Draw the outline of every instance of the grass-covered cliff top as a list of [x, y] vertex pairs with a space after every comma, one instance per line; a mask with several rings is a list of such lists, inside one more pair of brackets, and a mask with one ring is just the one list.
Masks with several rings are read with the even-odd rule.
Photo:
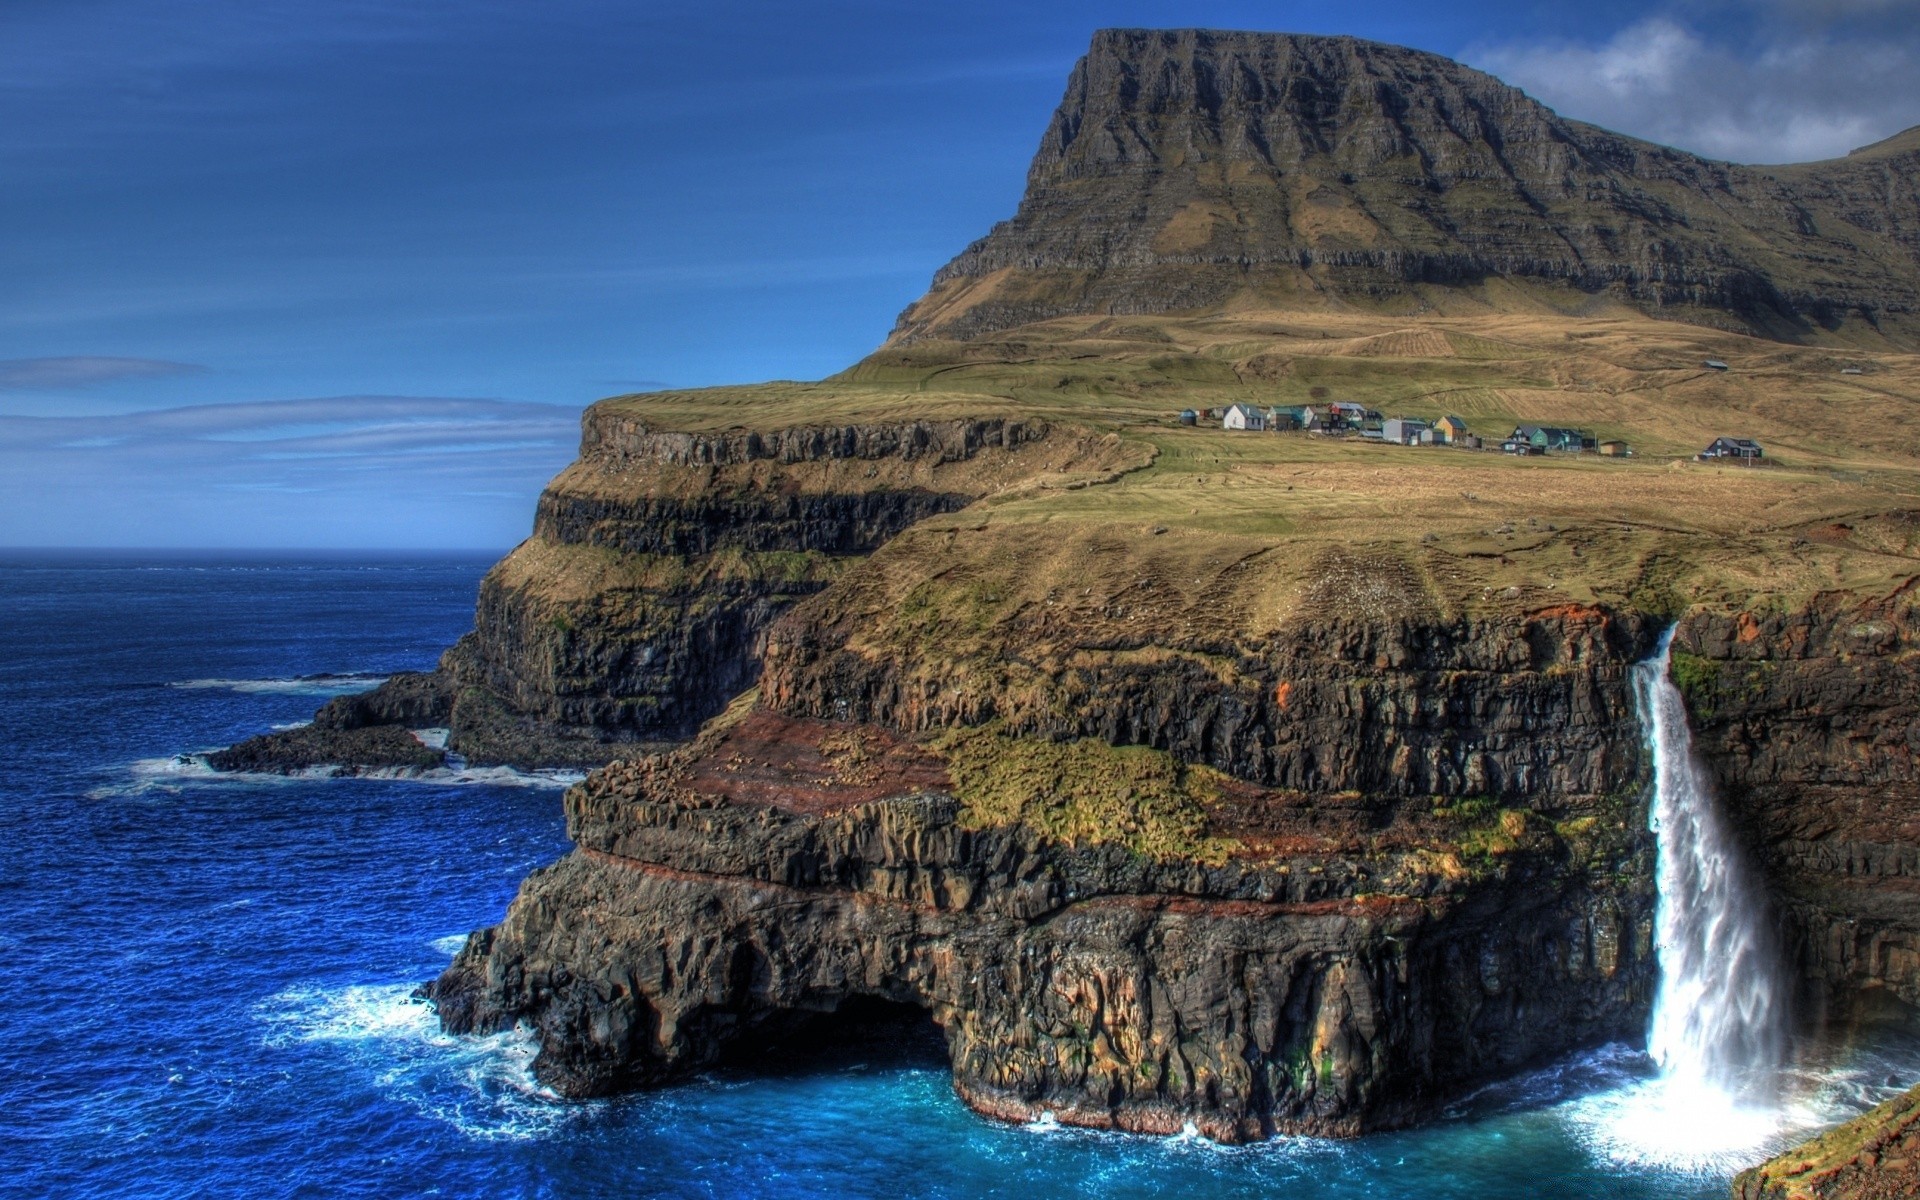
[[[1001, 577], [1015, 561], [1029, 564], [997, 590], [1019, 596], [1054, 574], [1118, 592], [1139, 577], [1166, 577], [1193, 611], [1258, 624], [1288, 620], [1303, 604], [1336, 601], [1361, 609], [1417, 602], [1447, 612], [1560, 603], [1629, 602], [1645, 606], [1792, 604], [1825, 590], [1885, 593], [1920, 571], [1920, 440], [1908, 418], [1920, 410], [1920, 355], [1802, 347], [1629, 315], [1510, 314], [1411, 321], [1358, 314], [1221, 313], [1194, 318], [1071, 318], [1025, 327], [997, 340], [888, 348], [832, 380], [618, 397], [600, 406], [656, 429], [708, 431], [997, 415], [1036, 419], [1117, 436], [1146, 464], [1093, 487], [1037, 486], [1020, 471], [980, 469], [984, 503], [924, 526], [928, 578]], [[1519, 459], [1493, 451], [1406, 447], [1298, 433], [1257, 433], [1175, 425], [1177, 412], [1243, 402], [1264, 405], [1355, 401], [1393, 416], [1457, 415], [1492, 441], [1522, 423], [1572, 426], [1632, 444], [1633, 458], [1552, 455]], [[1752, 468], [1698, 464], [1689, 457], [1718, 435], [1757, 438], [1767, 449], [1767, 466]], [[832, 471], [835, 487], [908, 483], [895, 469]], [[1058, 469], [1058, 450], [1023, 450], [1031, 468]]]

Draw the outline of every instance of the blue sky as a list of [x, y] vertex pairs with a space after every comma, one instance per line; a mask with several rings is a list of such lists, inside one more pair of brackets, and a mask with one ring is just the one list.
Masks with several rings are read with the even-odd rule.
[[537, 488], [571, 457], [579, 406], [617, 391], [826, 375], [871, 350], [937, 267], [1016, 206], [1029, 156], [1093, 28], [1186, 25], [1356, 34], [1441, 51], [1502, 75], [1568, 114], [1721, 157], [1779, 162], [1835, 154], [1920, 122], [1920, 0], [1694, 0], [1682, 4], [1053, 2], [799, 4], [465, 0], [4, 0], [0, 14], [0, 545], [508, 547], [527, 530]]

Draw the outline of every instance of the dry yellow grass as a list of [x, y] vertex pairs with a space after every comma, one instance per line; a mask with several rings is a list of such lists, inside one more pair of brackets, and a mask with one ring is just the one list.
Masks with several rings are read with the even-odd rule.
[[[1621, 312], [1578, 318], [1548, 314], [1416, 318], [1364, 314], [1230, 311], [1198, 317], [1062, 318], [973, 344], [929, 343], [885, 350], [833, 380], [627, 397], [605, 403], [660, 428], [713, 429], [992, 415], [1037, 418], [1120, 439], [1102, 461], [1152, 464], [1073, 491], [1037, 470], [1057, 449], [996, 470], [986, 503], [926, 525], [964, 560], [968, 544], [1012, 546], [1015, 527], [1036, 526], [1051, 557], [1113, 540], [1123, 548], [1121, 574], [1185, 545], [1196, 559], [1291, 563], [1257, 589], [1231, 588], [1244, 619], [1282, 621], [1298, 604], [1316, 555], [1330, 547], [1414, 564], [1433, 602], [1444, 609], [1664, 595], [1663, 603], [1754, 603], [1837, 588], [1882, 591], [1918, 573], [1910, 514], [1920, 511], [1920, 445], [1906, 419], [1920, 407], [1920, 355], [1793, 346]], [[1460, 417], [1495, 438], [1519, 423], [1568, 424], [1632, 442], [1638, 455], [1626, 460], [1400, 447], [1296, 433], [1236, 433], [1175, 425], [1177, 411], [1242, 401], [1264, 405], [1353, 399], [1391, 414]], [[1748, 470], [1683, 461], [1718, 435], [1756, 437], [1768, 447], [1768, 466]]]

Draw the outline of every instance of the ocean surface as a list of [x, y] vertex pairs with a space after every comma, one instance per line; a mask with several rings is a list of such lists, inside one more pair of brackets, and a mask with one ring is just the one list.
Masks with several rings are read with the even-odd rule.
[[949, 1091], [937, 1042], [907, 1037], [712, 1075], [668, 1091], [582, 1105], [556, 1100], [532, 1085], [524, 1037], [447, 1038], [410, 991], [443, 967], [467, 931], [498, 920], [523, 874], [565, 850], [558, 785], [499, 772], [422, 781], [221, 778], [183, 756], [305, 718], [326, 698], [401, 669], [425, 669], [468, 626], [483, 559], [53, 555], [0, 554], [0, 898], [5, 1027], [0, 1043], [0, 1196], [1044, 1197], [1627, 1198], [1723, 1197], [1733, 1167], [1821, 1121], [1839, 1118], [1920, 1079], [1920, 1043], [1880, 1029], [1851, 1043], [1805, 1049], [1785, 1115], [1719, 1114], [1664, 1095], [1637, 1047], [1604, 1047], [1481, 1092], [1429, 1127], [1342, 1143], [1284, 1139], [1251, 1148], [993, 1123], [971, 1115]]

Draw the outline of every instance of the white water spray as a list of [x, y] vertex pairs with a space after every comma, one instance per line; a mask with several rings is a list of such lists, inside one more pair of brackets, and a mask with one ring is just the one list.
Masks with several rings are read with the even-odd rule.
[[1719, 1096], [1741, 1105], [1766, 1105], [1775, 1098], [1785, 1051], [1785, 991], [1761, 896], [1744, 869], [1743, 858], [1715, 804], [1710, 784], [1695, 757], [1681, 693], [1669, 677], [1671, 630], [1655, 658], [1634, 667], [1641, 716], [1653, 757], [1656, 784], [1651, 823], [1657, 839], [1656, 947], [1660, 970], [1648, 1048], [1664, 1077], [1684, 1092]]

